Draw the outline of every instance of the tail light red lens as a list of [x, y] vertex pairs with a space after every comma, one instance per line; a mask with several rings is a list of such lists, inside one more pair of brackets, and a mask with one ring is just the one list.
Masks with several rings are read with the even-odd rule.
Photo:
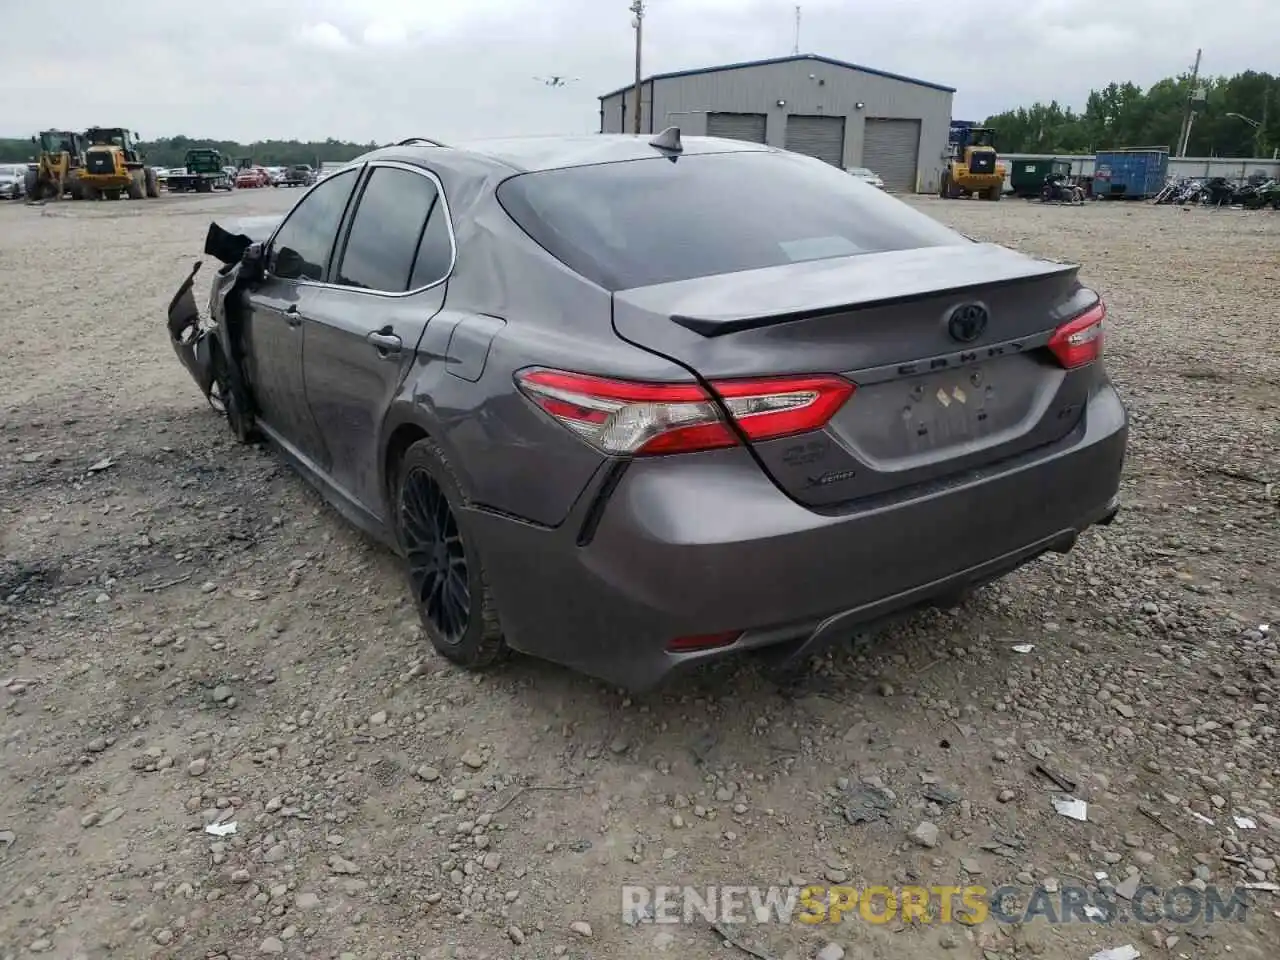
[[1107, 311], [1104, 303], [1100, 299], [1094, 306], [1056, 329], [1048, 343], [1048, 347], [1062, 365], [1068, 369], [1080, 367], [1096, 360], [1102, 354], [1104, 326]]
[[736, 643], [744, 631], [736, 630], [710, 634], [678, 637], [670, 641], [667, 646], [668, 652], [681, 653], [693, 652], [726, 647]]
[[[738, 435], [722, 415], [720, 405], [697, 383], [672, 384], [635, 382], [546, 369], [535, 369], [519, 372], [515, 378], [521, 391], [545, 412], [603, 452], [614, 455], [655, 455], [701, 451], [738, 445]], [[822, 428], [856, 389], [852, 383], [834, 375], [717, 381], [710, 384], [744, 435], [751, 441], [772, 439]]]

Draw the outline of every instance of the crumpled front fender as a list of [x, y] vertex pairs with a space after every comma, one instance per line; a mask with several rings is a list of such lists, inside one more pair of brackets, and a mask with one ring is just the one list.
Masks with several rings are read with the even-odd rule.
[[194, 279], [201, 266], [201, 262], [196, 260], [189, 274], [171, 300], [168, 310], [167, 327], [171, 344], [179, 360], [193, 378], [207, 399], [210, 395], [214, 384], [215, 372], [214, 353], [216, 342], [212, 329], [201, 326], [200, 314], [193, 292]]
[[260, 269], [261, 241], [254, 238], [268, 235], [279, 218], [261, 217], [237, 222], [238, 231], [227, 230], [211, 222], [206, 238], [204, 252], [224, 264], [214, 278], [210, 298], [208, 323], [203, 322], [194, 295], [194, 280], [201, 267], [201, 261], [196, 261], [169, 304], [167, 319], [168, 334], [175, 353], [208, 400], [222, 376], [227, 382], [224, 387], [237, 390], [245, 402], [241, 409], [250, 409], [248, 392], [239, 365], [237, 346], [241, 313], [238, 309], [238, 288], [251, 281]]

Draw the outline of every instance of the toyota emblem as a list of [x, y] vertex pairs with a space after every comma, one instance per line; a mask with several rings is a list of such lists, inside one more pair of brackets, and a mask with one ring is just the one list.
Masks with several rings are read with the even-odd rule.
[[962, 343], [970, 343], [979, 338], [984, 332], [988, 324], [989, 316], [987, 309], [979, 303], [970, 303], [958, 306], [951, 312], [948, 322], [948, 330], [952, 338]]

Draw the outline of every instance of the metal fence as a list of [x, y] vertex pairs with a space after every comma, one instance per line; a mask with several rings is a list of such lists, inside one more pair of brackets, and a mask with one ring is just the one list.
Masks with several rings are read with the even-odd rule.
[[[1168, 176], [1173, 179], [1185, 178], [1200, 179], [1222, 177], [1232, 180], [1244, 180], [1256, 175], [1272, 178], [1280, 178], [1280, 159], [1270, 158], [1234, 158], [1170, 157], [1168, 164]], [[1072, 176], [1092, 176], [1094, 168], [1094, 155], [1000, 153], [1000, 159], [1005, 163], [1008, 170], [1012, 171], [1012, 164], [1020, 160], [1061, 160], [1070, 162]]]

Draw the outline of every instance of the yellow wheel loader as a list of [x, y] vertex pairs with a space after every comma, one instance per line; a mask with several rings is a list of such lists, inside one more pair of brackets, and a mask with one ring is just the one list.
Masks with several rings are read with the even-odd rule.
[[47, 130], [30, 139], [37, 148], [36, 166], [27, 171], [25, 186], [28, 203], [49, 199], [59, 200], [68, 192], [75, 200], [81, 197], [79, 178], [83, 169], [85, 144], [82, 135], [69, 131]]
[[115, 200], [127, 195], [131, 199], [154, 198], [159, 196], [158, 178], [153, 168], [147, 165], [138, 147], [136, 134], [122, 128], [90, 128], [84, 135], [88, 143], [85, 152], [85, 163], [79, 179], [82, 193], [86, 199], [104, 198]]
[[948, 164], [942, 175], [938, 196], [949, 199], [966, 198], [976, 195], [985, 200], [998, 201], [1002, 196], [1006, 172], [1006, 166], [998, 161], [995, 143], [996, 132], [993, 128], [980, 127], [968, 121], [952, 121], [950, 129], [948, 148]]

